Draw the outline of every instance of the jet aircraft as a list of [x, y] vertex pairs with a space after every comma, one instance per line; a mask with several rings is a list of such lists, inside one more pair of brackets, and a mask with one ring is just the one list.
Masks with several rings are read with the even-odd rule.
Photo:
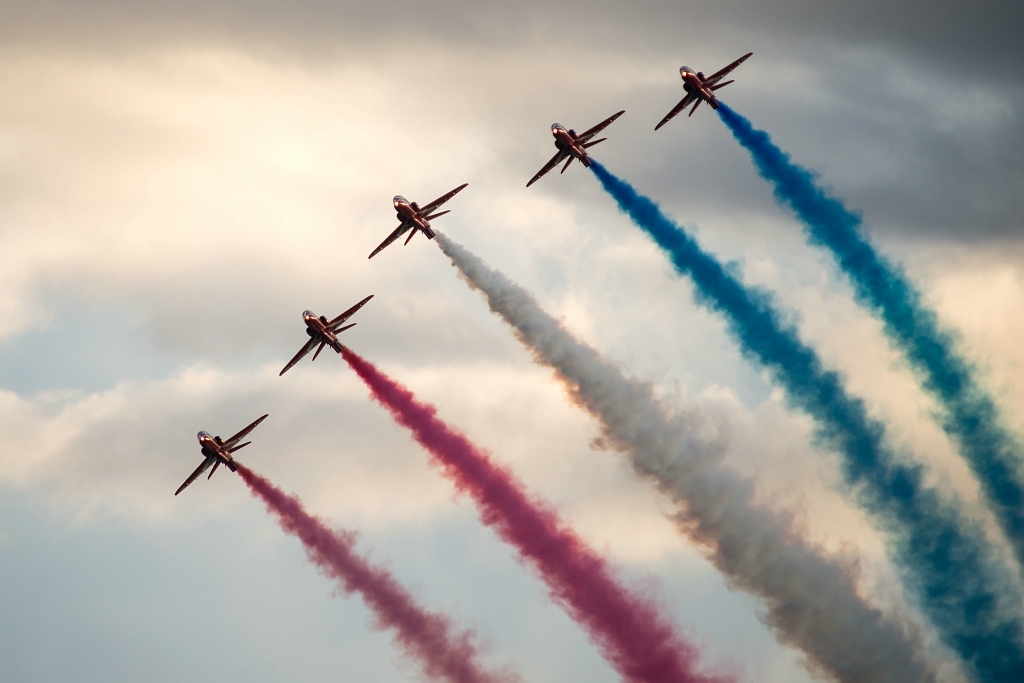
[[279, 374], [279, 377], [295, 365], [312, 350], [315, 345], [320, 344], [313, 357], [314, 361], [327, 344], [338, 353], [342, 353], [343, 345], [337, 340], [337, 335], [355, 325], [355, 323], [341, 327], [347, 320], [373, 297], [371, 294], [335, 318], [329, 321], [323, 316], [318, 316], [310, 310], [303, 311], [303, 319], [306, 325], [306, 333], [310, 338]]
[[622, 110], [581, 134], [577, 134], [575, 130], [566, 128], [558, 123], [554, 123], [550, 129], [555, 139], [554, 143], [558, 151], [554, 157], [527, 183], [527, 188], [564, 160], [568, 159], [560, 172], [565, 172], [574, 159], [578, 159], [585, 167], [590, 168], [591, 160], [586, 150], [608, 138], [603, 138], [591, 141], [593, 137], [609, 125], [625, 112]]
[[208, 480], [222, 463], [232, 471], [237, 471], [237, 466], [233, 458], [233, 454], [252, 442], [238, 443], [246, 436], [269, 415], [265, 414], [236, 434], [228, 439], [223, 440], [218, 436], [212, 436], [205, 431], [200, 431], [197, 436], [201, 447], [201, 452], [205, 459], [199, 466], [175, 492], [176, 496], [202, 474], [212, 464], [213, 468], [208, 476]]
[[448, 201], [469, 184], [465, 183], [421, 208], [416, 202], [410, 202], [400, 195], [394, 197], [393, 202], [400, 225], [367, 257], [371, 258], [395, 241], [408, 231], [412, 231], [405, 242], [406, 246], [419, 229], [429, 239], [433, 239], [435, 234], [428, 221], [451, 211], [433, 212]]
[[733, 82], [733, 79], [720, 84], [719, 81], [751, 56], [752, 52], [743, 56], [717, 72], [707, 77], [701, 72], [694, 72], [689, 66], [681, 66], [680, 73], [686, 95], [657, 125], [655, 130], [659, 129], [688, 106], [694, 104], [688, 116], [692, 116], [701, 103], [705, 101], [715, 110], [720, 106], [714, 92]]

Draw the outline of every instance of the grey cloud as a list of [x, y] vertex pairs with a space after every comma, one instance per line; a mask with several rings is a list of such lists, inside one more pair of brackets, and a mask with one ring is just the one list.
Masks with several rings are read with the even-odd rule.
[[130, 43], [160, 37], [167, 40], [186, 41], [205, 38], [277, 39], [309, 47], [311, 42], [337, 43], [369, 37], [398, 39], [414, 37], [458, 43], [528, 43], [556, 38], [566, 44], [602, 40], [618, 47], [651, 45], [653, 41], [676, 45], [702, 41], [706, 37], [719, 38], [736, 31], [759, 32], [765, 45], [796, 36], [811, 42], [815, 36], [871, 45], [892, 46], [948, 64], [963, 63], [985, 67], [985, 74], [1017, 71], [1024, 58], [1019, 36], [1024, 28], [1024, 11], [1018, 3], [990, 0], [974, 3], [918, 0], [820, 3], [804, 0], [762, 3], [739, 0], [682, 3], [659, 0], [640, 2], [545, 2], [530, 0], [511, 3], [479, 3], [451, 0], [423, 3], [407, 0], [384, 2], [331, 2], [324, 0], [302, 0], [290, 3], [255, 1], [206, 3], [193, 0], [178, 3], [52, 0], [33, 3], [8, 2], [0, 11], [1, 24], [9, 36], [88, 40], [102, 35]]

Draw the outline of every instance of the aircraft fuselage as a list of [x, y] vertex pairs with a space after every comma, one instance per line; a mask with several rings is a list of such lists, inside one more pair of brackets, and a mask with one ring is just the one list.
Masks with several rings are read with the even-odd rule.
[[329, 330], [327, 326], [328, 322], [324, 316], [318, 316], [311, 311], [307, 310], [303, 312], [303, 319], [307, 327], [307, 334], [311, 337], [317, 337], [322, 341], [324, 341], [334, 349], [339, 350], [341, 345], [334, 333]]
[[410, 202], [400, 195], [396, 195], [392, 201], [396, 210], [396, 217], [403, 224], [422, 231], [431, 238], [434, 235], [429, 223], [424, 216], [420, 215], [419, 208], [415, 202]]
[[585, 149], [577, 143], [576, 138], [575, 131], [566, 128], [560, 124], [554, 123], [551, 129], [552, 134], [555, 139], [555, 145], [560, 151], [569, 153], [583, 163], [585, 167], [590, 167], [590, 159]]
[[232, 471], [236, 471], [237, 468], [232, 456], [221, 444], [219, 437], [215, 437], [204, 431], [200, 431], [197, 436], [199, 442], [201, 446], [201, 452], [206, 457], [215, 456], [218, 461], [226, 466]]
[[704, 85], [704, 74], [700, 72], [693, 72], [689, 67], [683, 66], [680, 70], [680, 74], [683, 81], [685, 91], [689, 94], [695, 94], [709, 104], [713, 109], [717, 109], [719, 105], [716, 97], [713, 92]]

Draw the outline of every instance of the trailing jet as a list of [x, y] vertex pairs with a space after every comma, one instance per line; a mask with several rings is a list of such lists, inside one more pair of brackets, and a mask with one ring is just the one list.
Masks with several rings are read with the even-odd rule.
[[577, 134], [574, 129], [567, 129], [559, 123], [554, 123], [550, 129], [555, 139], [554, 143], [558, 151], [554, 157], [527, 183], [527, 188], [555, 167], [564, 160], [568, 159], [560, 172], [565, 172], [574, 159], [578, 159], [585, 167], [590, 167], [591, 161], [587, 149], [607, 139], [603, 138], [591, 141], [593, 137], [609, 125], [625, 112], [622, 110], [581, 134]]
[[306, 333], [310, 338], [300, 350], [289, 362], [279, 374], [279, 377], [295, 365], [319, 343], [319, 347], [313, 356], [314, 361], [327, 344], [338, 353], [342, 353], [343, 345], [337, 340], [337, 335], [355, 325], [355, 323], [341, 327], [347, 320], [373, 297], [371, 294], [335, 318], [329, 321], [323, 316], [317, 316], [311, 311], [307, 310], [303, 312], [303, 319], [306, 325]]
[[431, 213], [448, 201], [469, 184], [465, 183], [423, 207], [418, 206], [417, 202], [410, 202], [400, 195], [394, 197], [393, 202], [400, 225], [367, 257], [371, 258], [395, 241], [408, 231], [412, 231], [405, 242], [406, 246], [419, 229], [429, 239], [433, 239], [435, 234], [430, 225], [430, 220], [450, 212], [446, 211]]
[[743, 56], [707, 78], [702, 72], [694, 72], [689, 66], [683, 66], [679, 69], [686, 95], [657, 125], [655, 130], [659, 129], [688, 106], [694, 104], [688, 116], [692, 116], [701, 103], [705, 101], [715, 110], [720, 106], [714, 92], [733, 82], [733, 79], [720, 84], [719, 81], [751, 56], [752, 52]]
[[208, 476], [208, 480], [222, 463], [232, 471], [237, 471], [237, 466], [233, 458], [233, 454], [252, 442], [238, 443], [246, 436], [269, 415], [265, 414], [233, 436], [226, 440], [222, 440], [219, 436], [212, 436], [205, 431], [200, 431], [197, 436], [201, 447], [201, 452], [205, 459], [199, 466], [175, 492], [176, 496], [202, 474], [212, 464], [213, 468]]

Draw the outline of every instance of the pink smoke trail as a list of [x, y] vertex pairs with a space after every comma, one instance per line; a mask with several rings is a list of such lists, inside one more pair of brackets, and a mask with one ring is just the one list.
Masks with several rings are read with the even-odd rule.
[[471, 496], [478, 506], [483, 521], [533, 565], [550, 590], [553, 598], [588, 632], [606, 659], [630, 683], [723, 683], [726, 679], [697, 672], [697, 649], [677, 635], [653, 602], [628, 590], [617, 581], [608, 563], [564, 524], [550, 507], [531, 498], [512, 474], [494, 462], [463, 435], [436, 418], [436, 408], [416, 400], [412, 393], [346, 347], [341, 354], [369, 388], [374, 399], [391, 412], [397, 422], [408, 428], [458, 490]]
[[255, 496], [263, 501], [270, 512], [276, 516], [283, 530], [298, 537], [304, 545], [309, 559], [323, 574], [338, 581], [346, 593], [358, 592], [374, 614], [380, 627], [394, 630], [396, 640], [403, 651], [420, 662], [427, 677], [458, 683], [514, 683], [518, 678], [508, 673], [496, 674], [484, 671], [477, 660], [478, 653], [471, 640], [472, 633], [455, 631], [452, 623], [444, 616], [426, 611], [413, 597], [386, 569], [372, 566], [354, 551], [355, 533], [332, 531], [324, 522], [308, 514], [297, 497], [287, 495], [266, 479], [239, 464], [238, 472]]

